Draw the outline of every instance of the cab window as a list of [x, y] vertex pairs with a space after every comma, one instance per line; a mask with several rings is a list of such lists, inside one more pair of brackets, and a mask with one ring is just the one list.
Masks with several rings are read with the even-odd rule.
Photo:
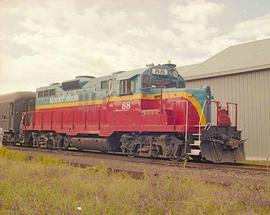
[[149, 75], [144, 75], [143, 78], [143, 87], [146, 88], [150, 87], [151, 85], [151, 80]]
[[121, 80], [120, 83], [120, 95], [124, 95], [131, 94], [133, 93], [134, 85], [134, 81], [130, 80], [131, 79], [127, 79], [125, 80]]

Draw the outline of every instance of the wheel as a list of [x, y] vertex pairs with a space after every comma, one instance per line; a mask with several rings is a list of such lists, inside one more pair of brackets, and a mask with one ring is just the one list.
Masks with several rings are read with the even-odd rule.
[[185, 153], [185, 146], [183, 145], [179, 145], [177, 148], [175, 155], [176, 155], [176, 160], [178, 161], [182, 161], [187, 159], [188, 155], [189, 154]]
[[70, 146], [70, 141], [71, 137], [69, 136], [65, 136], [63, 142], [62, 149], [64, 150], [68, 150], [68, 149]]

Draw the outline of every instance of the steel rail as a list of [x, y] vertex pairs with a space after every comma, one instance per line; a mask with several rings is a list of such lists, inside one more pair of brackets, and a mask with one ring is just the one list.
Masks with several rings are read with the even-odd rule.
[[125, 161], [135, 163], [149, 164], [154, 165], [175, 167], [191, 169], [204, 170], [210, 170], [238, 172], [241, 173], [261, 174], [265, 175], [270, 176], [270, 169], [266, 166], [262, 165], [246, 164], [239, 163], [229, 164], [224, 164], [208, 163], [191, 161], [185, 162], [179, 162], [172, 160], [164, 159], [158, 158], [160, 159], [155, 159], [144, 157], [130, 157], [120, 153], [105, 153], [90, 151], [86, 151], [72, 150], [72, 149], [65, 151], [55, 149], [41, 148], [36, 148], [21, 146], [7, 146], [8, 149], [19, 151], [30, 152], [38, 152], [55, 155], [67, 155], [77, 157], [102, 158], [111, 159], [121, 161]]

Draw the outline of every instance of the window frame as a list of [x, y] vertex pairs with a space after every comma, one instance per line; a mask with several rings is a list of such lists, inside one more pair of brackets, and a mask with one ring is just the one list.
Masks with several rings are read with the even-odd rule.
[[100, 82], [100, 86], [101, 90], [108, 90], [108, 84], [109, 86], [108, 80], [105, 80]]
[[120, 80], [120, 86], [119, 95], [129, 95], [133, 94], [134, 90], [135, 89], [131, 89], [134, 88], [134, 81], [130, 79], [123, 79], [125, 80]]
[[44, 97], [49, 97], [50, 95], [49, 96], [50, 91], [49, 90], [45, 90], [44, 93]]
[[[56, 90], [54, 89], [50, 89], [49, 92], [49, 96], [55, 96], [56, 94]], [[52, 92], [53, 92], [53, 93], [52, 94]]]
[[44, 91], [38, 91], [38, 96], [37, 94], [38, 98], [40, 98], [44, 97]]

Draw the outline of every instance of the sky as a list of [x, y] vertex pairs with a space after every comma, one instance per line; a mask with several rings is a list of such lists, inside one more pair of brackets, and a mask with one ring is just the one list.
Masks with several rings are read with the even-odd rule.
[[34, 91], [37, 87], [72, 79], [78, 75], [92, 75], [97, 77], [111, 74], [113, 72], [141, 68], [150, 63], [159, 64], [171, 62], [181, 66], [202, 62], [213, 55], [232, 45], [266, 38], [270, 38], [270, 0], [174, 0], [170, 1], [164, 0], [116, 0], [112, 1], [104, 0], [0, 0], [0, 94], [16, 91]]

